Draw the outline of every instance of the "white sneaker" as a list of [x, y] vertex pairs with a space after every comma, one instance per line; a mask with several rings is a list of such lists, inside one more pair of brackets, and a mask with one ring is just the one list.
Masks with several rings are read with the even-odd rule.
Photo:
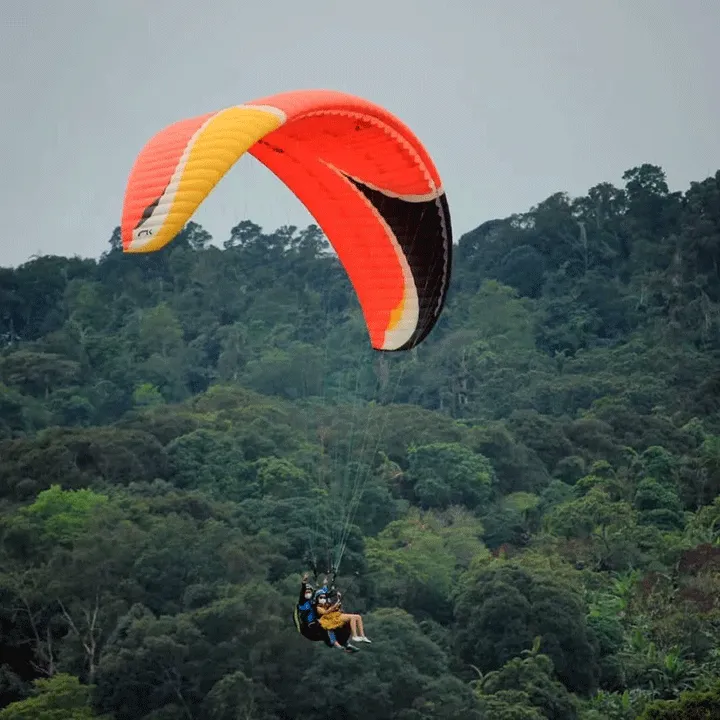
[[352, 636], [352, 641], [355, 642], [363, 642], [364, 640], [364, 638], [360, 636]]
[[372, 641], [366, 637], [364, 636], [363, 635], [360, 639], [360, 641], [368, 643], [371, 643]]

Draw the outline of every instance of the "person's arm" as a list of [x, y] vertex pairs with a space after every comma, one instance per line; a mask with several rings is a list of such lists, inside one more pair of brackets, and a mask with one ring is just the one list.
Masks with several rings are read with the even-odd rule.
[[302, 605], [305, 601], [305, 593], [307, 585], [308, 577], [307, 573], [302, 577], [300, 593], [298, 604]]

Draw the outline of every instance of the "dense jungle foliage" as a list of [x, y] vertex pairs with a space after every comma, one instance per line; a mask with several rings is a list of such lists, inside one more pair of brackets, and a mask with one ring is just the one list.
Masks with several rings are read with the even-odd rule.
[[[235, 226], [221, 248], [193, 222], [167, 249], [149, 256], [123, 255], [117, 228], [100, 260], [46, 256], [0, 273], [0, 720], [328, 720], [608, 720], [720, 718], [720, 172], [682, 192], [670, 192], [662, 168], [647, 164], [625, 172], [622, 188], [603, 182], [576, 199], [559, 192], [526, 213], [484, 223], [455, 245], [452, 289], [442, 319], [426, 341], [409, 354], [377, 354], [370, 349], [358, 301], [319, 229], [284, 227], [269, 235], [249, 220]], [[352, 656], [300, 638], [291, 620], [301, 577], [312, 557], [320, 562], [343, 530], [340, 582], [348, 609], [362, 613], [371, 644]]]

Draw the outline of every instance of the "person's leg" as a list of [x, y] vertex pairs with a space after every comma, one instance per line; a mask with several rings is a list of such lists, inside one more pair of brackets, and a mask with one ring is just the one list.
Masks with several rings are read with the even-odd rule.
[[363, 620], [361, 615], [357, 614], [352, 616], [355, 620], [356, 636], [360, 638], [365, 642], [372, 642], [365, 636], [364, 625]]
[[345, 623], [350, 623], [351, 631], [352, 636], [355, 637], [359, 636], [357, 624], [357, 615], [351, 614], [342, 614], [341, 618]]
[[358, 622], [359, 616], [354, 614], [353, 613], [350, 617], [352, 618], [352, 622], [354, 626], [354, 630], [353, 633], [356, 637], [361, 635], [359, 628]]

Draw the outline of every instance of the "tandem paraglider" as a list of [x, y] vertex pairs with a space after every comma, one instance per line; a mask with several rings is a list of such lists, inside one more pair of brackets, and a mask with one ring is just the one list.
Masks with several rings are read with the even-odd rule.
[[299, 599], [294, 609], [293, 618], [297, 630], [307, 639], [315, 642], [322, 641], [329, 647], [342, 649], [348, 652], [356, 652], [357, 648], [349, 642], [371, 642], [357, 626], [358, 615], [347, 615], [341, 611], [341, 594], [328, 584], [327, 577], [323, 582], [322, 586], [316, 590], [309, 582], [307, 573], [302, 579]]
[[[302, 90], [274, 95], [173, 123], [153, 136], [137, 156], [127, 183], [121, 221], [122, 244], [124, 253], [147, 253], [161, 250], [181, 232], [199, 206], [242, 155], [248, 152], [277, 176], [307, 208], [331, 244], [352, 285], [362, 311], [372, 349], [383, 353], [409, 351], [422, 342], [436, 325], [445, 304], [451, 276], [452, 236], [448, 203], [440, 176], [427, 150], [406, 125], [387, 110], [359, 97], [328, 90]], [[367, 643], [361, 616], [343, 612], [341, 595], [325, 584], [316, 591], [305, 576], [293, 616], [296, 627], [305, 638], [350, 652], [358, 650], [352, 643]], [[330, 565], [335, 576], [347, 544], [352, 519], [363, 491], [363, 481], [358, 479], [338, 519], [343, 528]]]

